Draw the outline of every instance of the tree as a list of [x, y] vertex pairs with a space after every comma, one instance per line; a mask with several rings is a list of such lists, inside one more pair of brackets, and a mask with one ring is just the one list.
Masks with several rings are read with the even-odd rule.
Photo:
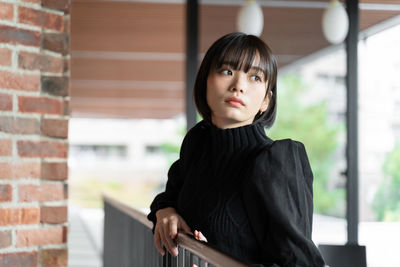
[[373, 202], [372, 207], [376, 214], [379, 221], [400, 221], [400, 143], [396, 143], [394, 148], [387, 156], [383, 164], [382, 168], [384, 175], [384, 179], [379, 188]]
[[301, 103], [307, 92], [306, 87], [301, 81], [299, 77], [294, 75], [286, 75], [280, 78], [278, 93], [278, 107], [277, 120], [274, 126], [268, 131], [268, 135], [273, 139], [280, 139], [289, 138], [300, 141], [305, 145], [314, 176], [314, 208], [316, 212], [329, 215], [344, 217], [345, 205], [345, 192], [343, 188], [329, 188], [329, 179], [331, 175], [331, 170], [334, 163], [333, 156], [338, 147], [338, 134], [344, 129], [339, 125], [332, 125], [328, 120], [328, 114], [327, 103], [324, 101], [314, 104], [308, 105]]

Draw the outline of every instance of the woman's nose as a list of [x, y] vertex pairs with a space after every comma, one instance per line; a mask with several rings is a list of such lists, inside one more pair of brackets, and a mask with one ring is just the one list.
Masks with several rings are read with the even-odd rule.
[[244, 76], [243, 78], [240, 74], [234, 81], [231, 88], [232, 91], [237, 92], [235, 91], [242, 93], [242, 94], [246, 92], [246, 81]]

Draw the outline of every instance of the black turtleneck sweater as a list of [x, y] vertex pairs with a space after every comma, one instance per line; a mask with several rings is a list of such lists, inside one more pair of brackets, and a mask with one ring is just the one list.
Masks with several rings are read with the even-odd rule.
[[153, 201], [148, 219], [156, 224], [156, 210], [172, 206], [182, 216], [192, 230], [200, 230], [208, 240], [209, 245], [245, 263], [252, 264], [261, 264], [265, 266], [324, 266], [320, 253], [311, 240], [313, 206], [312, 185], [313, 176], [303, 143], [288, 139], [273, 141], [265, 135], [264, 128], [258, 123], [230, 129], [220, 129], [208, 122], [202, 121], [190, 130], [185, 137], [181, 146], [180, 157], [170, 168], [165, 192], [160, 193]]

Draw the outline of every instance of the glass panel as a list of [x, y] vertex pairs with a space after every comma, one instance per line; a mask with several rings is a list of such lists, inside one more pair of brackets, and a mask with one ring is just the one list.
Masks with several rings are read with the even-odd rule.
[[346, 168], [345, 150], [346, 146], [345, 118], [346, 106], [345, 75], [345, 53], [342, 48], [325, 52], [299, 65], [284, 69], [278, 80], [278, 110], [275, 125], [266, 133], [273, 139], [281, 139], [290, 138], [302, 142], [305, 146], [314, 176], [314, 217], [313, 238], [316, 243], [345, 244], [347, 236], [345, 214], [345, 178], [343, 174]]
[[370, 37], [359, 44], [360, 71], [359, 114], [359, 169], [360, 177], [359, 188], [360, 210], [359, 243], [367, 245], [367, 254], [368, 266], [400, 266], [400, 260], [398, 256], [398, 241], [400, 237], [400, 138], [399, 134], [400, 124], [400, 57], [399, 53], [400, 41], [400, 25]]

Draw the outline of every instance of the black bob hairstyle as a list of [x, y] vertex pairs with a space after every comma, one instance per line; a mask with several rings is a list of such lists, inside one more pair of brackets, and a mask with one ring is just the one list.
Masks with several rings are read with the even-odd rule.
[[259, 38], [253, 35], [249, 35], [239, 32], [226, 34], [214, 42], [208, 50], [203, 59], [196, 77], [194, 88], [194, 97], [195, 103], [199, 112], [205, 121], [211, 122], [211, 110], [207, 103], [206, 93], [207, 85], [207, 79], [211, 70], [219, 69], [223, 63], [227, 62], [236, 70], [243, 70], [247, 73], [252, 66], [253, 60], [258, 52], [260, 58], [259, 67], [263, 70], [265, 79], [267, 84], [266, 98], [272, 91], [272, 96], [269, 100], [268, 108], [263, 114], [257, 113], [253, 122], [259, 123], [269, 129], [273, 124], [275, 120], [277, 107], [277, 90], [276, 86], [277, 80], [277, 64], [276, 60], [267, 44]]

